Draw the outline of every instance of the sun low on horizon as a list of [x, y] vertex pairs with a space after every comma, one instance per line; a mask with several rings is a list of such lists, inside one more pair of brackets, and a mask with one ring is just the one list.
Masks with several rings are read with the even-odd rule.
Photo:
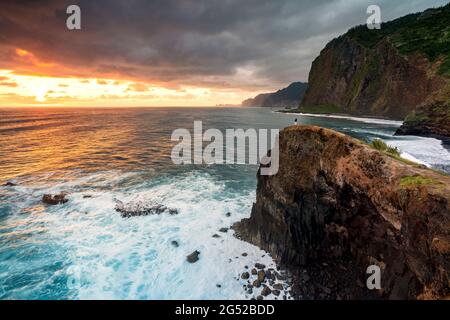
[[238, 104], [254, 92], [249, 92], [189, 85], [185, 86], [166, 87], [147, 81], [139, 81], [117, 75], [113, 77], [67, 76], [53, 76], [52, 71], [56, 70], [63, 71], [65, 67], [54, 62], [42, 61], [30, 51], [20, 48], [14, 49], [15, 61], [34, 67], [30, 73], [17, 70], [0, 69], [0, 107], [45, 106], [97, 106], [124, 107], [128, 106], [139, 107], [168, 106], [212, 106], [225, 103]]

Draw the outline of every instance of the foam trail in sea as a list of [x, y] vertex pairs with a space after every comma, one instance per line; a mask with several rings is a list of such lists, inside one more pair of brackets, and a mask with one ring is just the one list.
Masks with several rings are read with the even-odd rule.
[[[9, 225], [24, 224], [21, 231], [14, 230], [10, 232], [32, 232], [39, 225], [44, 229], [39, 238], [30, 237], [29, 241], [43, 241], [54, 244], [53, 252], [56, 257], [64, 257], [64, 264], [56, 271], [66, 279], [61, 285], [67, 288], [66, 297], [77, 299], [249, 299], [259, 294], [256, 288], [253, 294], [246, 294], [243, 285], [247, 283], [238, 276], [246, 270], [245, 266], [252, 268], [255, 262], [263, 263], [268, 267], [276, 267], [274, 262], [266, 252], [233, 236], [233, 230], [220, 233], [219, 228], [228, 228], [235, 222], [249, 216], [255, 196], [254, 191], [238, 192], [226, 187], [225, 183], [208, 174], [194, 171], [177, 176], [169, 176], [148, 182], [139, 179], [139, 174], [113, 172], [91, 175], [51, 186], [37, 185], [17, 188], [14, 192], [20, 193], [23, 200], [19, 211], [23, 212], [28, 207], [34, 213], [26, 218], [14, 215], [9, 218]], [[130, 202], [156, 201], [179, 211], [177, 215], [163, 214], [138, 217], [124, 218], [114, 209], [117, 201]], [[40, 204], [42, 193], [68, 191], [70, 201], [65, 205], [45, 207]], [[199, 260], [195, 263], [187, 263], [186, 256], [196, 250], [200, 251]], [[12, 297], [26, 297], [26, 287], [8, 291]], [[36, 288], [44, 287], [51, 281], [51, 277], [44, 277]], [[32, 259], [48, 259], [48, 256], [37, 253]], [[19, 272], [26, 275], [27, 265], [21, 265]], [[141, 182], [133, 184], [124, 183], [133, 179]], [[121, 188], [112, 187], [121, 183], [126, 186]]]

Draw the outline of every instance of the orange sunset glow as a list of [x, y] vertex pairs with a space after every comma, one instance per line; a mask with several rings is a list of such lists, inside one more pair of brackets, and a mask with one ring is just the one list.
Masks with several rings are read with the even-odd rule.
[[251, 92], [193, 86], [180, 86], [176, 88], [167, 88], [153, 84], [148, 81], [139, 81], [123, 78], [69, 77], [46, 75], [56, 69], [62, 70], [66, 67], [50, 62], [41, 60], [32, 53], [24, 49], [15, 48], [15, 60], [26, 66], [32, 66], [32, 72], [27, 73], [22, 71], [0, 69], [0, 106], [6, 107], [23, 106], [144, 106], [211, 106], [225, 102], [230, 103], [238, 103], [247, 96], [254, 94]]

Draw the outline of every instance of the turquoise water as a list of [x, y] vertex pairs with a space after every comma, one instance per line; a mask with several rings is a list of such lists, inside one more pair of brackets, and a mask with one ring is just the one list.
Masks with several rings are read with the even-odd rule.
[[[0, 186], [9, 181], [16, 183], [14, 187], [0, 187], [0, 299], [251, 299], [242, 288], [242, 282], [234, 278], [246, 267], [261, 262], [268, 265], [275, 265], [267, 253], [233, 237], [232, 231], [223, 234], [218, 231], [249, 215], [255, 195], [257, 165], [193, 165], [177, 166], [171, 163], [170, 152], [175, 143], [170, 140], [172, 131], [178, 128], [192, 129], [194, 120], [203, 120], [203, 130], [210, 128], [282, 128], [293, 123], [295, 116], [302, 123], [319, 125], [339, 130], [361, 139], [370, 140], [377, 137], [399, 147], [405, 156], [439, 169], [450, 171], [450, 154], [437, 139], [413, 137], [392, 137], [399, 123], [369, 119], [347, 119], [277, 114], [268, 109], [254, 108], [230, 109], [224, 108], [157, 108], [149, 109], [0, 109]], [[178, 215], [165, 214], [124, 219], [114, 209], [117, 202], [156, 202], [180, 210]], [[41, 203], [42, 194], [68, 191], [70, 201], [64, 205], [48, 207]], [[186, 263], [186, 254], [200, 250], [200, 260], [194, 264]], [[178, 241], [179, 247], [172, 246], [172, 241]], [[218, 232], [221, 238], [211, 237]]]

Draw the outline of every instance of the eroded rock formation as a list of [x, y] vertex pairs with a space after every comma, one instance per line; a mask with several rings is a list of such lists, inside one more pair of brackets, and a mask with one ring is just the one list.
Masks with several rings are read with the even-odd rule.
[[[257, 197], [250, 218], [235, 224], [234, 228], [240, 237], [261, 247], [294, 273], [297, 285], [296, 294], [298, 298], [330, 298], [334, 299], [371, 298], [407, 299], [444, 298], [450, 296], [450, 177], [415, 165], [396, 160], [354, 139], [331, 130], [309, 126], [292, 126], [280, 132], [280, 170], [275, 176], [258, 176]], [[378, 265], [381, 270], [381, 290], [369, 290], [366, 286], [366, 270], [369, 265]]]

